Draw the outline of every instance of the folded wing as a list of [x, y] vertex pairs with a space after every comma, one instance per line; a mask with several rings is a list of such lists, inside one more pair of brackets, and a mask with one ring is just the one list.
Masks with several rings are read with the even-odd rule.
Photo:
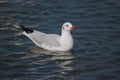
[[56, 47], [60, 47], [61, 46], [59, 42], [60, 35], [59, 37], [59, 35], [51, 34], [47, 34], [40, 32], [36, 30], [35, 29], [33, 33], [29, 33], [28, 36], [38, 44], [40, 45], [44, 45], [51, 46], [52, 48], [52, 46]]

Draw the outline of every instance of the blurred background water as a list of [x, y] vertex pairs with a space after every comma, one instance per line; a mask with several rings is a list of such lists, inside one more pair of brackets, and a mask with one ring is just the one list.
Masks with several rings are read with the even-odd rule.
[[[120, 24], [120, 0], [0, 0], [0, 80], [120, 80]], [[71, 22], [78, 29], [72, 32], [74, 40], [74, 46], [72, 51], [66, 52], [58, 52], [42, 51], [37, 47], [33, 43], [33, 42], [20, 33], [23, 32], [19, 29], [17, 29], [13, 26], [15, 23], [19, 23], [31, 28], [39, 30], [46, 33], [53, 33], [60, 34], [62, 24], [67, 21]]]

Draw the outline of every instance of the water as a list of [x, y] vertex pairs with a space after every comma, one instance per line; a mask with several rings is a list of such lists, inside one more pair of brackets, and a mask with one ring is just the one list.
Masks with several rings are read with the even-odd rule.
[[[120, 47], [120, 9], [119, 0], [62, 0], [0, 0], [0, 74], [0, 80], [120, 80], [119, 74], [120, 74]], [[65, 21], [70, 21], [73, 25], [77, 27], [77, 30], [73, 31], [72, 32], [74, 39], [74, 47], [72, 51], [66, 52], [58, 52], [42, 51], [32, 43], [33, 42], [20, 33], [23, 32], [19, 29], [17, 29], [13, 26], [15, 23], [19, 23], [31, 28], [39, 30], [43, 32], [60, 34], [61, 26]]]

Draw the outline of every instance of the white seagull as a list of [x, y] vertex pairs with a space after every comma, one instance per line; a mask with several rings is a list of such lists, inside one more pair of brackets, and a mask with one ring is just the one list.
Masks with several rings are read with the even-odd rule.
[[70, 31], [75, 29], [75, 27], [69, 22], [67, 22], [63, 24], [62, 29], [61, 35], [53, 34], [48, 34], [35, 30], [30, 29], [25, 27], [21, 25], [17, 25], [19, 26], [24, 30], [23, 34], [32, 40], [37, 46], [42, 48], [46, 50], [61, 51], [68, 51], [72, 49], [73, 45], [73, 39], [71, 34]]

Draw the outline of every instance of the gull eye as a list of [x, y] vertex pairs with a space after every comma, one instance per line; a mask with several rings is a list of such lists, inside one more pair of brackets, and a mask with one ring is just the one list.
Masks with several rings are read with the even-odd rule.
[[65, 26], [68, 27], [68, 25]]

